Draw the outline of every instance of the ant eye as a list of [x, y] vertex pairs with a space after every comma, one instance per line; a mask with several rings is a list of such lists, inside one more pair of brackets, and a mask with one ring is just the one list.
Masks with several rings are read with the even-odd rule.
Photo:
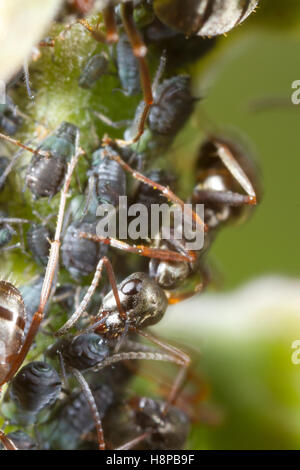
[[138, 279], [131, 279], [123, 285], [121, 290], [124, 294], [128, 295], [132, 295], [136, 294], [141, 291], [142, 285], [142, 281]]

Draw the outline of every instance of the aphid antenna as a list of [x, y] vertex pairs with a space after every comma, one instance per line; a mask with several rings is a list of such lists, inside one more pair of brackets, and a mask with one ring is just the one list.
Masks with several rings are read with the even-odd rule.
[[29, 72], [28, 59], [25, 59], [23, 63], [24, 76], [25, 84], [28, 96], [30, 100], [34, 100], [34, 95], [31, 89], [30, 82]]

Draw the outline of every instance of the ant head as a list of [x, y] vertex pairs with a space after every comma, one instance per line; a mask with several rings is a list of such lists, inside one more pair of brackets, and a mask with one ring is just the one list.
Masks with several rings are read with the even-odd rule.
[[[127, 277], [118, 287], [118, 292], [123, 309], [126, 313], [127, 318], [129, 323], [136, 328], [141, 328], [155, 324], [161, 319], [165, 312], [168, 304], [166, 296], [164, 292], [157, 283], [146, 274], [138, 272]], [[117, 305], [112, 291], [103, 299], [103, 310], [110, 312], [110, 316], [118, 312]]]

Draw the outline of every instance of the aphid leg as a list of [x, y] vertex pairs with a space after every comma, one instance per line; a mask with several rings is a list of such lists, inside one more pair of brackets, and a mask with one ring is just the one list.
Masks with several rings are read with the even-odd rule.
[[131, 125], [132, 121], [130, 120], [113, 121], [102, 113], [101, 113], [97, 111], [93, 111], [93, 114], [105, 124], [115, 129], [120, 129], [129, 125]]
[[50, 157], [50, 155], [48, 151], [38, 150], [34, 149], [11, 137], [7, 135], [0, 133], [0, 139], [2, 139], [19, 147], [36, 155], [40, 155], [44, 157]]
[[[54, 240], [51, 243], [51, 245], [48, 262], [41, 292], [40, 303], [38, 309], [33, 316], [27, 335], [15, 361], [13, 362], [10, 370], [4, 381], [8, 382], [15, 374], [23, 362], [31, 346], [38, 331], [40, 324], [44, 317], [44, 312], [50, 295], [52, 291], [53, 280], [55, 277], [58, 264], [60, 242], [60, 238], [63, 222], [65, 208], [72, 176], [79, 157], [82, 152], [79, 146], [79, 132], [77, 132], [75, 147], [75, 153], [68, 165], [68, 169], [61, 195], [56, 228]], [[0, 386], [4, 384], [1, 383]]]
[[5, 434], [1, 429], [0, 431], [0, 440], [2, 443], [6, 451], [7, 450], [18, 450], [18, 449], [15, 445]]
[[145, 124], [150, 108], [153, 103], [151, 80], [149, 69], [145, 57], [147, 53], [147, 49], [135, 24], [133, 16], [133, 2], [121, 3], [121, 12], [123, 24], [133, 49], [133, 53], [139, 62], [140, 76], [144, 99], [144, 108], [140, 117], [136, 136], [132, 140], [132, 142], [136, 142], [143, 133]]
[[231, 151], [225, 144], [215, 141], [214, 143], [217, 149], [217, 154], [223, 163], [236, 180], [241, 186], [248, 195], [250, 199], [252, 204], [256, 204], [256, 194], [252, 184], [248, 177], [237, 161], [233, 156]]
[[177, 252], [165, 249], [154, 248], [142, 245], [131, 245], [127, 243], [117, 239], [109, 237], [110, 238], [100, 237], [90, 233], [80, 232], [78, 237], [109, 245], [109, 246], [131, 253], [137, 254], [141, 256], [152, 258], [159, 259], [166, 261], [181, 262], [186, 261], [190, 262], [194, 260], [187, 255], [184, 255]]
[[116, 301], [119, 312], [122, 318], [126, 318], [126, 314], [123, 310], [121, 304], [119, 296], [116, 282], [112, 266], [110, 260], [106, 257], [102, 257], [99, 261], [97, 266], [95, 272], [92, 282], [79, 306], [65, 324], [56, 332], [56, 336], [61, 336], [67, 333], [74, 325], [79, 319], [85, 311], [99, 283], [102, 276], [103, 267], [105, 267], [108, 275], [109, 281], [113, 291]]
[[87, 382], [81, 373], [81, 372], [74, 368], [70, 368], [71, 371], [76, 378], [81, 387], [83, 393], [86, 399], [93, 417], [95, 424], [97, 436], [98, 440], [99, 450], [105, 450], [105, 445], [103, 429], [101, 420], [94, 397]]
[[[103, 32], [98, 29], [100, 28], [95, 29], [88, 23], [86, 19], [80, 19], [75, 23], [73, 24], [79, 23], [86, 29], [90, 32], [92, 37], [98, 42], [100, 42], [106, 44], [107, 41], [106, 36]], [[72, 26], [74, 25], [70, 25], [69, 30]]]
[[[121, 158], [118, 154], [110, 152], [104, 151], [103, 154], [107, 157], [112, 159], [119, 163], [123, 169], [131, 174], [136, 179], [147, 185], [152, 187], [157, 190], [168, 199], [180, 207], [181, 207], [183, 214], [190, 214], [195, 223], [203, 230], [207, 232], [207, 227], [197, 213], [191, 209], [178, 197], [167, 187], [155, 182], [141, 173], [135, 170]], [[104, 138], [103, 141], [104, 143], [111, 144], [112, 142], [110, 138]]]

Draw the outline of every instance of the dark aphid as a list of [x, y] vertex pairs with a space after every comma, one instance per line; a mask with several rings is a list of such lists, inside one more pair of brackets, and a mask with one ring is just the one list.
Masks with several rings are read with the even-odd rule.
[[110, 408], [109, 412], [105, 418], [104, 423], [105, 434], [109, 442], [115, 447], [125, 446], [136, 438], [145, 435], [144, 439], [133, 448], [137, 450], [175, 450], [182, 449], [187, 439], [190, 428], [189, 418], [182, 410], [175, 406], [169, 406], [166, 413], [164, 413], [164, 401], [141, 397], [136, 397], [125, 403], [121, 403]]
[[55, 132], [44, 140], [37, 150], [42, 152], [49, 153], [49, 155], [37, 154], [34, 155], [27, 170], [26, 179], [27, 185], [36, 197], [53, 197], [60, 189], [64, 179], [68, 161], [75, 151], [75, 142], [77, 131], [77, 127], [67, 122], [63, 122]]
[[[157, 155], [158, 152], [162, 153], [170, 146], [177, 134], [187, 122], [193, 111], [196, 99], [192, 96], [191, 87], [191, 81], [189, 75], [178, 75], [165, 80], [154, 89], [154, 102], [149, 112], [148, 119], [148, 128], [150, 132], [150, 137], [146, 132], [142, 138], [142, 144], [138, 143], [140, 147], [144, 145], [147, 154], [153, 154]], [[130, 140], [132, 136], [136, 131], [136, 127], [141, 115], [141, 111], [143, 104], [141, 103], [137, 108], [133, 124], [130, 128], [126, 130], [124, 136], [126, 140]]]
[[5, 156], [1, 156], [0, 159], [0, 182], [1, 180], [0, 187], [0, 191], [3, 190], [5, 182], [4, 180], [2, 183], [1, 178], [1, 177], [8, 166], [10, 162], [10, 160], [6, 157]]
[[52, 357], [59, 351], [62, 355], [63, 359], [67, 366], [72, 367], [78, 370], [85, 370], [94, 366], [109, 356], [110, 350], [108, 341], [94, 333], [87, 333], [76, 336], [70, 336], [61, 340], [58, 340], [51, 348], [48, 355]]
[[36, 442], [27, 434], [24, 432], [20, 430], [19, 430], [7, 434], [6, 437], [10, 439], [18, 450], [38, 450], [38, 446]]
[[182, 0], [153, 0], [153, 6], [156, 16], [164, 23], [173, 29], [182, 32], [188, 36], [196, 34], [202, 36], [214, 36], [224, 34], [241, 23], [254, 11], [258, 4], [258, 0], [185, 0], [184, 5]]
[[44, 278], [44, 274], [36, 278], [28, 283], [20, 286], [20, 292], [23, 298], [24, 303], [26, 312], [26, 322], [24, 330], [24, 334], [26, 335], [33, 316], [37, 310], [39, 305], [41, 294]]
[[84, 231], [96, 234], [97, 220], [95, 216], [87, 215], [81, 220], [74, 221], [68, 226], [61, 247], [62, 263], [74, 279], [79, 279], [83, 276], [90, 274], [95, 271], [99, 258], [102, 252], [106, 252], [107, 248], [92, 241], [81, 238], [79, 234]]
[[17, 113], [17, 109], [12, 100], [7, 94], [5, 98], [6, 102], [5, 104], [0, 104], [0, 131], [11, 136], [15, 134], [21, 126], [23, 122], [22, 117]]
[[43, 225], [39, 224], [32, 224], [26, 235], [26, 238], [29, 251], [31, 252], [35, 261], [39, 264], [43, 266], [47, 265], [50, 247], [50, 243], [49, 242], [52, 238], [51, 234], [47, 227]]
[[122, 308], [126, 315], [126, 319], [122, 318], [119, 312], [115, 297], [113, 291], [110, 291], [103, 300], [102, 307], [99, 312], [99, 316], [106, 316], [102, 324], [96, 330], [97, 333], [112, 339], [117, 337], [123, 333], [126, 327], [131, 326], [135, 328], [143, 328], [155, 324], [161, 320], [166, 310], [168, 302], [164, 292], [153, 279], [144, 273], [134, 273], [126, 278], [118, 287], [118, 292]]
[[[0, 249], [6, 246], [12, 239], [15, 234], [16, 236], [16, 233], [14, 229], [7, 223], [1, 223], [0, 221]], [[1, 213], [1, 217], [3, 215], [2, 211]]]
[[116, 208], [119, 204], [119, 196], [126, 196], [126, 176], [124, 171], [120, 165], [106, 156], [108, 154], [115, 153], [115, 150], [109, 146], [104, 146], [95, 151], [92, 156], [92, 166], [89, 174], [90, 178], [90, 184], [94, 178], [94, 188], [98, 204], [111, 204]]
[[79, 86], [83, 88], [88, 89], [92, 88], [95, 83], [104, 75], [107, 74], [108, 70], [109, 62], [107, 57], [103, 54], [98, 54], [94, 55], [89, 59], [82, 72], [79, 78], [79, 83], [78, 81]]
[[3, 280], [0, 283], [0, 382], [3, 383], [10, 370], [13, 363], [17, 356], [23, 341], [26, 316], [24, 302], [18, 289], [8, 282]]
[[154, 95], [154, 105], [151, 107], [148, 120], [151, 131], [156, 134], [171, 135], [176, 135], [184, 125], [192, 113], [194, 108], [195, 100], [191, 93], [191, 83], [189, 75], [179, 75], [165, 80], [156, 88]]
[[[49, 424], [41, 429], [42, 439], [48, 443], [50, 449], [57, 450], [74, 450], [85, 446], [85, 437], [94, 429], [94, 423], [85, 395], [81, 393], [71, 396], [55, 413]], [[91, 388], [101, 420], [105, 415], [108, 408], [114, 401], [115, 395], [111, 387], [105, 384], [102, 384]]]
[[260, 197], [261, 192], [260, 183], [258, 179], [258, 172], [251, 157], [247, 151], [240, 145], [239, 141], [217, 136], [213, 136], [206, 139], [200, 148], [196, 163], [197, 184], [193, 192], [193, 202], [204, 203], [205, 216], [205, 220], [210, 229], [214, 229], [229, 222], [237, 220], [242, 221], [252, 210], [254, 205]]
[[118, 73], [122, 88], [127, 95], [131, 96], [141, 92], [139, 69], [139, 64], [137, 59], [134, 55], [130, 42], [126, 34], [122, 34], [120, 37], [116, 47], [116, 53], [117, 65]]
[[10, 393], [13, 400], [16, 404], [20, 413], [19, 421], [23, 423], [30, 424], [34, 422], [38, 413], [44, 408], [52, 405], [57, 399], [61, 390], [61, 381], [59, 376], [55, 369], [50, 364], [43, 362], [31, 362], [22, 368], [14, 378], [11, 383], [11, 388]]

